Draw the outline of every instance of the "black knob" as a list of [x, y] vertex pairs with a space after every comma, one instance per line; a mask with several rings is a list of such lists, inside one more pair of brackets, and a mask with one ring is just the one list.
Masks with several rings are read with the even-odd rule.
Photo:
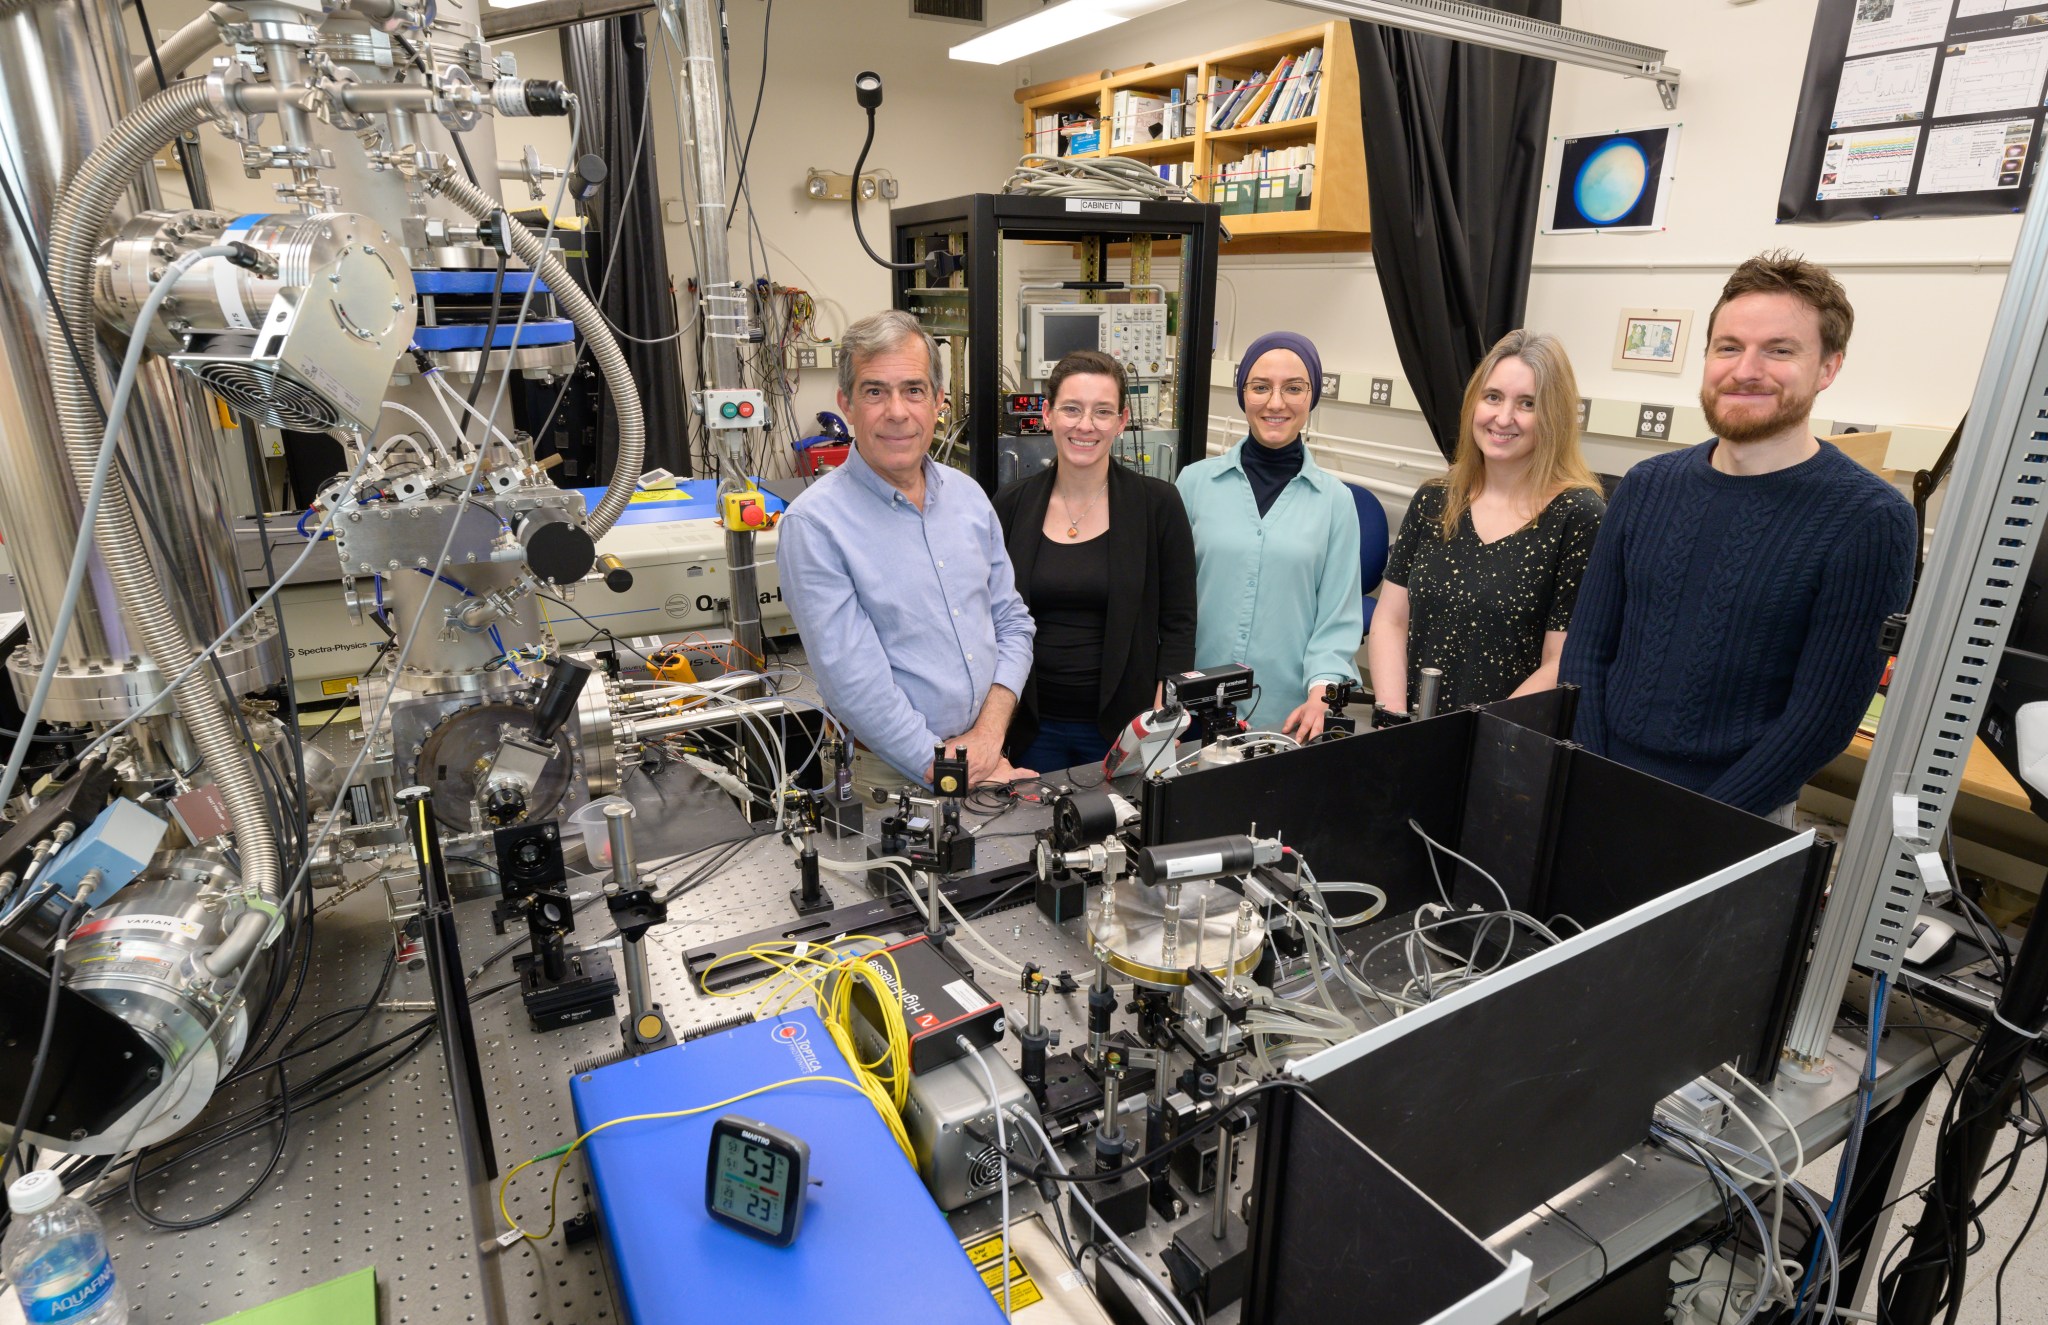
[[603, 158], [595, 153], [585, 153], [576, 158], [568, 184], [568, 191], [571, 197], [579, 202], [589, 201], [608, 178], [608, 168]]
[[632, 588], [634, 581], [633, 573], [616, 554], [602, 554], [596, 558], [596, 566], [601, 570], [606, 587], [615, 593], [624, 593]]

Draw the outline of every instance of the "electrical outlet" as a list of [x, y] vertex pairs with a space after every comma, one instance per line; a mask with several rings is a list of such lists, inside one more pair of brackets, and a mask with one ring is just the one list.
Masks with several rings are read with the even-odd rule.
[[1376, 377], [1370, 380], [1369, 399], [1368, 403], [1373, 406], [1384, 407], [1391, 407], [1391, 398], [1393, 383], [1391, 379]]
[[1321, 397], [1334, 400], [1339, 397], [1341, 374], [1324, 372], [1322, 376]]
[[801, 343], [788, 346], [784, 353], [784, 368], [793, 371], [833, 367], [835, 363], [833, 345], [814, 343]]
[[1589, 429], [1590, 423], [1591, 400], [1587, 398], [1580, 398], [1578, 404], [1578, 425], [1582, 431]]
[[1836, 434], [1871, 433], [1879, 430], [1876, 425], [1868, 423], [1843, 422], [1838, 420], [1833, 427]]
[[862, 200], [893, 200], [898, 196], [899, 184], [893, 177], [874, 171], [863, 173], [857, 185], [850, 175], [814, 168], [807, 170], [804, 189], [806, 196], [814, 201], [848, 202], [857, 186]]
[[1674, 407], [1668, 405], [1650, 404], [1640, 404], [1636, 436], [1642, 439], [1669, 440]]

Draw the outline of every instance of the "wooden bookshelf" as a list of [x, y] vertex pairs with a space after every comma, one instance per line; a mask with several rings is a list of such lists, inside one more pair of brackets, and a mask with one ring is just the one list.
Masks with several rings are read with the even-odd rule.
[[[1370, 249], [1369, 203], [1356, 58], [1348, 23], [1332, 22], [1280, 33], [1202, 55], [1125, 70], [1081, 75], [1022, 89], [1014, 95], [1022, 110], [1023, 151], [1041, 150], [1033, 134], [1040, 114], [1087, 114], [1097, 123], [1101, 146], [1081, 157], [1128, 157], [1155, 164], [1187, 162], [1196, 181], [1193, 191], [1205, 201], [1217, 201], [1215, 185], [1267, 150], [1313, 145], [1315, 165], [1309, 204], [1296, 210], [1226, 214], [1223, 222], [1233, 237], [1225, 252], [1354, 251]], [[1323, 51], [1315, 113], [1290, 120], [1210, 130], [1207, 90], [1213, 78], [1245, 79], [1318, 45]], [[1112, 114], [1118, 92], [1134, 91], [1160, 95], [1185, 86], [1188, 75], [1195, 75], [1197, 94], [1191, 135], [1113, 147]]]

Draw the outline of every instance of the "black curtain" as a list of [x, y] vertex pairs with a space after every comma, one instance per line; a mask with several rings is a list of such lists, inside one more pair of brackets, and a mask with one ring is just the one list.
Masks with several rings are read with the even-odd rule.
[[[1540, 199], [1554, 70], [1552, 62], [1361, 22], [1353, 22], [1369, 179], [1373, 254], [1402, 367], [1440, 448], [1447, 457], [1454, 452], [1459, 411], [1467, 379], [1495, 340], [1522, 325]], [[1489, 0], [1495, 10], [1556, 23], [1562, 0]]]
[[[579, 152], [601, 155], [609, 171], [605, 184], [583, 210], [596, 232], [600, 260], [585, 267], [590, 291], [615, 329], [640, 339], [663, 341], [650, 346], [619, 338], [640, 391], [647, 427], [645, 467], [691, 474], [686, 432], [687, 404], [675, 335], [677, 313], [665, 248], [650, 109], [650, 50], [641, 15], [636, 14], [564, 27], [560, 35], [565, 83], [580, 97], [583, 120]], [[607, 411], [597, 482], [607, 481], [617, 454], [617, 420]]]

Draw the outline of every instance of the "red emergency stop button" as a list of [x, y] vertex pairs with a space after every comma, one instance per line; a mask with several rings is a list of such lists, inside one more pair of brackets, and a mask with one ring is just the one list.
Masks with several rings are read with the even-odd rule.
[[748, 401], [743, 401], [738, 403], [738, 415], [742, 418], [752, 418], [755, 412], [755, 408], [752, 402]]

